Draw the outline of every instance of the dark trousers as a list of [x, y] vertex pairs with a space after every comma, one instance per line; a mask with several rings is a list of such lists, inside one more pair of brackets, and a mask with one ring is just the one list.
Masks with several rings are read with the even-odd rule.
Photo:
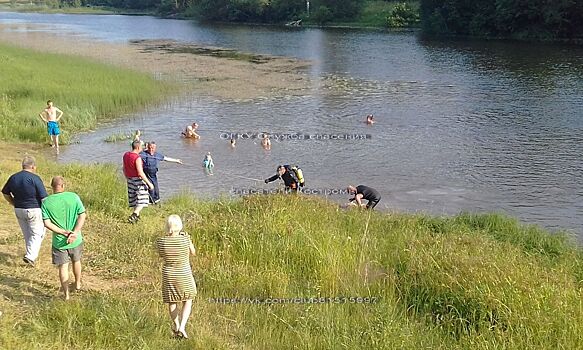
[[156, 173], [146, 173], [147, 178], [151, 181], [154, 186], [154, 189], [150, 190], [149, 189], [150, 203], [154, 204], [160, 202], [159, 187]]
[[366, 206], [367, 209], [374, 209], [375, 206], [379, 203], [380, 199], [379, 197], [378, 199], [372, 200], [368, 200], [368, 202]]

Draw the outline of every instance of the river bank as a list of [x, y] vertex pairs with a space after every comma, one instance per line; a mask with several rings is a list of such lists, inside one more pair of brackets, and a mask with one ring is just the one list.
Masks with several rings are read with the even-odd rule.
[[[280, 94], [303, 94], [310, 85], [309, 78], [301, 72], [309, 66], [309, 62], [300, 60], [264, 55], [252, 55], [218, 48], [188, 45], [172, 41], [136, 41], [130, 45], [108, 43], [80, 38], [66, 37], [49, 33], [19, 31], [20, 24], [0, 24], [0, 41], [18, 46], [46, 52], [79, 56], [105, 63], [138, 70], [162, 79], [167, 79], [189, 85], [187, 89], [194, 89], [202, 94], [231, 99], [249, 99], [273, 96]], [[74, 39], [75, 45], [70, 44]], [[174, 52], [168, 55], [169, 50]], [[260, 75], [260, 80], [256, 79]]]
[[[448, 217], [340, 210], [333, 203], [301, 196], [261, 196], [232, 200], [200, 201], [189, 195], [174, 196], [159, 207], [146, 208], [138, 225], [124, 223], [129, 211], [126, 204], [124, 181], [114, 165], [58, 164], [43, 157], [41, 145], [1, 142], [0, 183], [17, 170], [24, 153], [37, 155], [39, 174], [46, 184], [53, 175], [63, 175], [69, 189], [78, 193], [87, 207], [84, 292], [65, 302], [58, 299], [57, 271], [50, 264], [50, 238], [45, 238], [38, 266], [32, 270], [21, 263], [23, 239], [7, 201], [0, 201], [0, 346], [4, 349], [56, 349], [65, 346], [87, 349], [134, 348], [138, 349], [293, 348], [298, 344], [305, 349], [357, 348], [518, 349], [578, 348], [583, 332], [583, 311], [581, 307], [582, 252], [567, 238], [497, 215], [462, 215]], [[79, 48], [61, 37], [29, 33], [28, 45], [41, 52], [29, 54], [43, 58], [43, 51], [74, 54], [172, 79], [191, 74], [199, 80], [188, 80], [188, 85], [205, 84], [202, 71], [190, 72], [192, 59], [206, 66], [206, 74], [238, 73], [242, 80], [256, 73], [259, 65], [248, 60], [167, 52], [167, 50], [197, 50], [164, 42], [143, 42], [125, 47], [79, 42]], [[179, 342], [170, 338], [170, 322], [160, 296], [160, 263], [152, 245], [163, 232], [164, 220], [169, 214], [180, 214], [199, 252], [193, 263], [199, 290], [189, 328], [191, 340]], [[274, 81], [266, 86], [249, 78], [243, 91], [229, 91], [229, 85], [238, 83], [227, 77], [199, 91], [227, 98], [248, 98], [281, 93], [292, 81]], [[265, 72], [266, 76], [301, 79], [293, 92], [303, 93], [306, 81], [300, 73], [274, 70]], [[46, 66], [46, 74], [57, 74], [71, 69], [71, 65]], [[26, 35], [16, 33], [11, 42], [26, 42]], [[298, 67], [297, 62], [282, 62], [280, 67]], [[26, 97], [30, 106], [38, 106], [37, 98]], [[74, 80], [73, 91], [84, 82]], [[6, 60], [9, 69], [19, 62]], [[97, 93], [104, 87], [89, 85]], [[213, 50], [209, 54], [232, 55]]]

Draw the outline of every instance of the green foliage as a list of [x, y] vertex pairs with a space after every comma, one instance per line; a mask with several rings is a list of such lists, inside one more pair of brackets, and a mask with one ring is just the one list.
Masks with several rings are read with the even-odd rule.
[[79, 58], [45, 53], [41, 54], [28, 50], [0, 45], [0, 100], [0, 138], [4, 140], [42, 142], [47, 140], [46, 129], [38, 114], [42, 111], [48, 99], [54, 100], [56, 105], [65, 113], [61, 119], [62, 141], [69, 142], [73, 132], [92, 129], [101, 121], [110, 119], [120, 114], [138, 110], [150, 103], [160, 101], [176, 89], [170, 84], [156, 81], [148, 75], [100, 64]]
[[314, 0], [312, 6], [319, 9], [324, 5], [332, 13], [332, 17], [336, 20], [340, 20], [351, 19], [357, 17], [361, 10], [364, 1], [356, 0]]
[[397, 3], [394, 7], [390, 15], [386, 18], [386, 22], [388, 27], [413, 27], [418, 25], [420, 21], [419, 11], [408, 3]]
[[322, 5], [323, 6], [318, 7], [316, 11], [312, 14], [311, 19], [312, 20], [319, 24], [324, 24], [333, 20], [334, 16], [332, 11], [326, 6]]
[[548, 39], [563, 38], [568, 39], [581, 38], [583, 34], [583, 6], [581, 1], [567, 0], [548, 1], [544, 0], [498, 0], [494, 1], [488, 0], [421, 0], [421, 15], [424, 31], [430, 34], [453, 34], [500, 37], [511, 37], [525, 39]]
[[[577, 348], [583, 327], [578, 269], [582, 261], [579, 250], [562, 235], [553, 236], [539, 229], [523, 226], [515, 220], [498, 215], [462, 215], [450, 218], [387, 214], [356, 210], [346, 212], [317, 199], [286, 195], [250, 197], [233, 201], [200, 202], [188, 195], [176, 196], [158, 208], [146, 208], [138, 225], [125, 224], [125, 184], [114, 167], [66, 165], [42, 162], [38, 165], [44, 180], [55, 174], [62, 174], [87, 205], [90, 218], [86, 232], [86, 268], [93, 277], [100, 276], [117, 288], [75, 296], [70, 303], [50, 299], [9, 317], [20, 317], [15, 327], [1, 327], [0, 338], [19, 339], [19, 347], [52, 349], [67, 344], [93, 349], [132, 347], [154, 349], [235, 347], [248, 348], [279, 348], [283, 339], [308, 348], [351, 348], [402, 348], [475, 349]], [[193, 264], [199, 291], [188, 330], [194, 340], [178, 343], [169, 338], [170, 321], [160, 296], [160, 262], [154, 251], [154, 241], [163, 234], [164, 219], [171, 214], [180, 215], [198, 250]], [[363, 297], [360, 303], [356, 301], [294, 304], [224, 304], [213, 302], [211, 298], [289, 298], [348, 297]]]

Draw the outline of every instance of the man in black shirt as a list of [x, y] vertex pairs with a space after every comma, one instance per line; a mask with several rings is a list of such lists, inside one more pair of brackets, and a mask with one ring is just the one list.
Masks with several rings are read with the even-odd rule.
[[361, 185], [355, 187], [350, 185], [346, 188], [350, 194], [354, 194], [354, 198], [350, 199], [350, 201], [356, 201], [359, 206], [364, 206], [361, 199], [364, 199], [368, 201], [366, 205], [366, 209], [373, 209], [377, 205], [381, 198], [380, 193], [376, 190], [372, 188], [367, 186]]
[[2, 194], [9, 203], [14, 206], [14, 211], [17, 218], [25, 239], [26, 251], [23, 261], [28, 264], [33, 266], [39, 254], [41, 244], [46, 232], [42, 218], [41, 207], [41, 203], [47, 196], [46, 190], [40, 177], [35, 174], [36, 168], [35, 159], [29, 156], [25, 156], [22, 162], [22, 171], [12, 175], [2, 189]]
[[273, 176], [269, 178], [264, 180], [266, 184], [267, 183], [274, 181], [280, 178], [284, 181], [286, 191], [290, 191], [298, 192], [298, 185], [303, 186], [303, 183], [301, 183], [294, 171], [292, 169], [290, 165], [279, 165], [277, 169], [277, 173]]

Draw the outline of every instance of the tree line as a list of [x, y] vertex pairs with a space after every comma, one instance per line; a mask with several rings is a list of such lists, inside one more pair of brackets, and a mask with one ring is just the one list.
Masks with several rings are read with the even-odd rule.
[[125, 9], [154, 10], [162, 15], [178, 14], [210, 21], [257, 23], [282, 23], [301, 19], [314, 23], [324, 24], [330, 22], [358, 22], [358, 16], [366, 5], [373, 2], [390, 2], [395, 4], [391, 13], [387, 14], [385, 23], [389, 27], [401, 27], [416, 26], [420, 20], [423, 32], [435, 35], [461, 35], [487, 37], [506, 37], [524, 39], [583, 39], [583, 0], [414, 0], [389, 1], [377, 0], [47, 0], [65, 4], [98, 5]]
[[420, 9], [423, 29], [425, 33], [441, 35], [447, 34], [489, 37], [499, 37], [523, 39], [570, 39], [583, 38], [583, 0], [421, 0]]

